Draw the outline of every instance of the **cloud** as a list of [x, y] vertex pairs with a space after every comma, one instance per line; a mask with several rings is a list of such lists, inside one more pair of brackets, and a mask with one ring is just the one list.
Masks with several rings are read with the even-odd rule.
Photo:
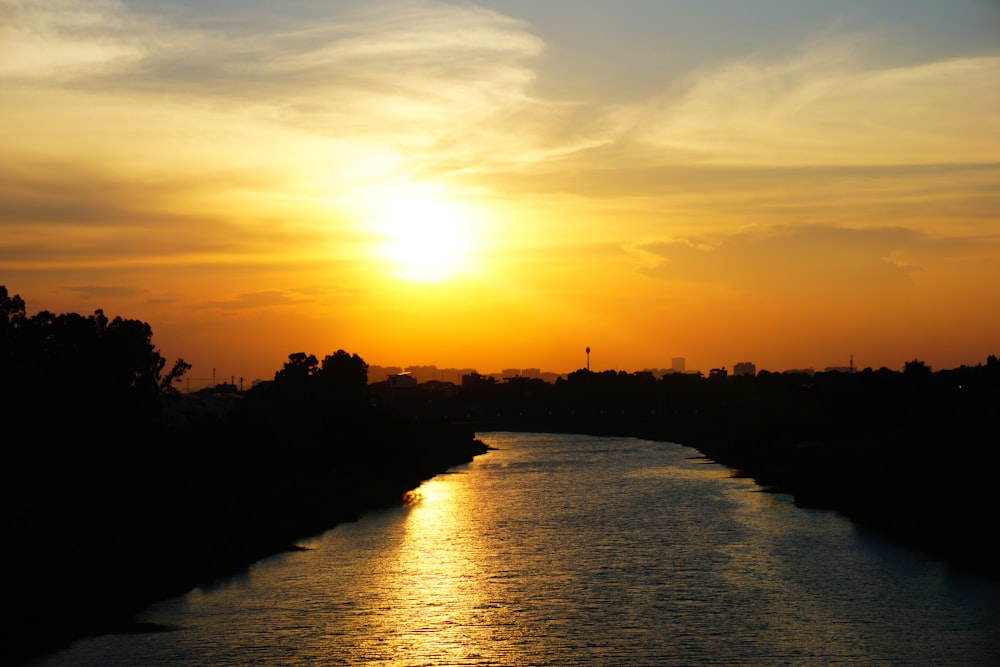
[[[934, 241], [915, 231], [902, 228], [855, 229], [823, 226], [773, 226], [707, 236], [645, 241], [629, 245], [626, 249], [646, 264], [640, 271], [649, 276], [682, 284], [724, 285], [733, 294], [756, 302], [848, 306], [854, 302], [896, 303], [906, 298], [913, 285], [912, 274], [922, 269], [913, 264], [913, 258], [935, 245]], [[954, 250], [973, 248], [973, 240], [948, 239]]]
[[125, 286], [105, 285], [87, 285], [85, 286], [71, 286], [63, 288], [68, 291], [74, 292], [87, 299], [108, 298], [126, 298], [135, 297], [149, 292], [148, 290]]
[[278, 290], [267, 290], [240, 294], [227, 300], [203, 302], [202, 306], [210, 308], [216, 308], [230, 310], [250, 310], [254, 309], [293, 305], [299, 301]]
[[[491, 158], [497, 137], [490, 125], [523, 114], [522, 132], [527, 132], [531, 114], [544, 114], [544, 105], [528, 93], [536, 77], [526, 62], [544, 52], [544, 43], [522, 22], [474, 5], [437, 2], [401, 2], [329, 8], [327, 15], [284, 15], [284, 21], [183, 25], [135, 12], [113, 0], [90, 3], [61, 0], [55, 5], [28, 0], [9, 9], [12, 25], [3, 29], [8, 57], [0, 77], [23, 83], [24, 77], [125, 102], [132, 113], [144, 113], [148, 104], [185, 114], [212, 109], [224, 111], [230, 118], [215, 120], [224, 136], [234, 118], [311, 133], [332, 141], [380, 145], [398, 151], [417, 150], [474, 153], [481, 159]], [[507, 136], [508, 152], [518, 143]]]
[[122, 3], [115, 0], [93, 0], [89, 2], [70, 0], [18, 0], [0, 7], [0, 78], [70, 80], [75, 77], [127, 67], [141, 58], [144, 52], [141, 36], [147, 31], [141, 22], [131, 15]]
[[957, 304], [968, 304], [976, 317], [987, 318], [981, 305], [994, 297], [1000, 251], [1000, 235], [993, 231], [983, 234], [938, 234], [900, 227], [850, 228], [825, 225], [773, 225], [748, 228], [731, 232], [638, 241], [624, 247], [640, 264], [639, 273], [664, 282], [662, 293], [686, 307], [698, 307], [705, 313], [727, 312], [744, 324], [803, 319], [844, 324], [860, 330], [867, 326], [898, 327], [904, 322], [916, 322], [935, 312], [955, 317]]
[[325, 15], [284, 13], [280, 21], [267, 22], [251, 11], [237, 21], [182, 21], [178, 14], [139, 12], [116, 0], [39, 2], [28, 0], [4, 6], [0, 84], [4, 91], [0, 122], [5, 129], [5, 154], [0, 157], [1, 257], [25, 265], [125, 261], [129, 254], [141, 261], [302, 252], [303, 247], [352, 250], [351, 210], [342, 207], [353, 194], [388, 180], [429, 180], [540, 160], [567, 148], [545, 138], [558, 114], [531, 94], [535, 76], [529, 61], [544, 52], [544, 44], [524, 23], [475, 5], [437, 2], [405, 2], [327, 6]]
[[961, 58], [895, 68], [867, 69], [862, 63], [859, 45], [850, 40], [843, 44], [815, 46], [783, 61], [764, 61], [754, 58], [730, 62], [693, 74], [683, 89], [674, 90], [640, 107], [622, 111], [634, 120], [634, 139], [673, 152], [676, 159], [721, 164], [816, 165], [950, 163], [1000, 162], [1000, 145], [983, 139], [1000, 134], [1000, 88], [995, 83], [1000, 67], [1000, 56]]
[[342, 286], [319, 285], [313, 285], [306, 287], [293, 287], [289, 289], [290, 292], [301, 295], [308, 299], [316, 299], [322, 301], [329, 301], [345, 297], [354, 297], [366, 294], [371, 290], [365, 289], [341, 287]]
[[[255, 252], [256, 245], [247, 239], [240, 226], [225, 218], [202, 212], [173, 211], [165, 204], [175, 193], [176, 185], [139, 183], [119, 178], [92, 168], [81, 168], [71, 164], [44, 162], [32, 165], [12, 165], [0, 157], [0, 206], [4, 212], [0, 219], [0, 258], [8, 267], [73, 266], [107, 266], [117, 264], [147, 264], [172, 260]], [[279, 234], [272, 232], [263, 236], [273, 244]]]

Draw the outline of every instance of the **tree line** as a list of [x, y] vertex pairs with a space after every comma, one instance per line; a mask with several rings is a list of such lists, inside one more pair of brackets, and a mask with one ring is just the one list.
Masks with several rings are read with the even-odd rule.
[[12, 574], [4, 599], [18, 613], [0, 628], [0, 661], [7, 665], [56, 648], [82, 634], [108, 631], [157, 599], [184, 593], [193, 586], [233, 572], [300, 539], [379, 506], [396, 503], [422, 481], [486, 450], [468, 428], [412, 419], [373, 405], [367, 394], [367, 364], [358, 355], [339, 350], [323, 358], [294, 352], [272, 381], [247, 392], [234, 410], [224, 414], [208, 411], [188, 420], [169, 420], [164, 410], [166, 401], [183, 401], [175, 386], [191, 366], [180, 358], [170, 366], [154, 345], [152, 327], [138, 320], [94, 314], [40, 312], [28, 317], [24, 301], [0, 285], [0, 403], [4, 410], [2, 509], [5, 563]]
[[464, 388], [437, 384], [397, 391], [368, 383], [368, 366], [360, 356], [339, 350], [321, 358], [305, 352], [293, 352], [271, 381], [245, 392], [231, 413], [208, 412], [181, 423], [166, 419], [164, 402], [182, 400], [175, 387], [190, 365], [180, 358], [170, 366], [154, 345], [151, 325], [101, 312], [27, 315], [24, 301], [0, 285], [0, 400], [6, 416], [2, 496], [8, 569], [16, 575], [5, 593], [18, 617], [3, 627], [4, 662], [14, 662], [88, 632], [102, 631], [151, 602], [246, 565], [295, 541], [376, 506], [395, 502], [422, 480], [485, 451], [474, 432], [495, 429], [628, 435], [686, 443], [770, 487], [790, 491], [801, 504], [833, 508], [945, 556], [993, 573], [994, 519], [1000, 504], [992, 489], [1000, 455], [1000, 362], [993, 354], [981, 365], [934, 372], [917, 359], [906, 363], [902, 372], [867, 369], [856, 373], [774, 374], [734, 377], [576, 371], [554, 384], [523, 378], [503, 383], [475, 382]]
[[992, 576], [1000, 576], [994, 557], [1000, 499], [994, 491], [996, 470], [1000, 469], [1000, 360], [992, 354], [981, 364], [934, 372], [918, 358], [905, 363], [902, 371], [869, 368], [853, 373], [780, 374], [764, 372], [755, 376], [666, 375], [659, 379], [645, 373], [575, 371], [554, 384], [520, 377], [503, 383], [477, 382], [445, 392], [436, 384], [411, 393], [384, 390], [381, 395], [399, 409], [430, 419], [445, 417], [468, 423], [477, 430], [541, 431], [633, 436], [683, 443], [769, 488], [791, 493], [800, 505], [835, 509], [899, 539]]

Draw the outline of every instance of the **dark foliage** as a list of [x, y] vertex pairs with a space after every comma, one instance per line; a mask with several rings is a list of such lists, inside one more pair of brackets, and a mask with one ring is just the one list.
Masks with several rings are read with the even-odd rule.
[[1000, 504], [991, 489], [1000, 454], [1000, 362], [994, 355], [978, 366], [935, 372], [917, 359], [906, 363], [903, 373], [883, 369], [809, 376], [763, 373], [756, 377], [670, 375], [658, 380], [647, 374], [577, 371], [555, 384], [523, 378], [504, 383], [476, 382], [460, 389], [440, 383], [397, 392], [367, 386], [367, 366], [359, 356], [340, 350], [321, 359], [303, 352], [292, 354], [273, 379], [235, 398], [231, 411], [203, 410], [172, 421], [165, 418], [164, 401], [183, 401], [171, 389], [191, 366], [179, 359], [167, 372], [148, 323], [95, 313], [27, 316], [24, 301], [0, 285], [0, 400], [5, 418], [1, 496], [9, 571], [19, 574], [5, 590], [5, 601], [14, 614], [0, 637], [4, 665], [56, 647], [81, 633], [101, 631], [158, 598], [180, 593], [371, 508], [395, 502], [422, 481], [485, 450], [473, 430], [500, 429], [630, 435], [683, 442], [769, 486], [792, 492], [801, 504], [833, 508], [950, 559], [992, 572], [994, 519]]
[[995, 517], [1000, 509], [1000, 498], [992, 491], [1000, 460], [1000, 362], [992, 354], [982, 365], [935, 372], [918, 359], [906, 363], [902, 372], [866, 369], [856, 373], [827, 372], [814, 375], [763, 373], [755, 377], [668, 375], [658, 380], [647, 374], [579, 370], [553, 385], [523, 378], [500, 384], [481, 383], [459, 391], [451, 398], [440, 392], [418, 390], [399, 405], [419, 416], [445, 416], [466, 421], [479, 431], [492, 429], [630, 435], [685, 443], [769, 487], [793, 493], [798, 504], [833, 508], [915, 546], [994, 576]]
[[470, 430], [422, 423], [374, 408], [367, 394], [367, 366], [360, 357], [340, 350], [319, 362], [313, 355], [292, 354], [273, 382], [247, 392], [228, 413], [208, 408], [168, 420], [163, 401], [214, 404], [212, 392], [195, 400], [177, 396], [173, 388], [191, 366], [180, 358], [167, 373], [147, 323], [117, 317], [110, 321], [100, 309], [92, 315], [39, 313], [28, 318], [23, 300], [0, 286], [0, 396], [6, 417], [2, 495], [6, 564], [18, 576], [5, 588], [5, 604], [16, 613], [2, 628], [0, 662], [6, 665], [55, 648], [82, 634], [105, 631], [159, 598], [183, 593], [195, 585], [235, 571], [304, 537], [378, 506], [396, 502], [420, 482], [485, 450]]
[[17, 415], [20, 423], [30, 426], [26, 436], [10, 440], [5, 450], [9, 470], [17, 472], [6, 488], [20, 498], [32, 495], [21, 488], [34, 489], [46, 482], [80, 488], [76, 491], [90, 495], [86, 488], [102, 487], [128, 470], [136, 458], [144, 456], [160, 425], [160, 395], [180, 379], [190, 366], [179, 358], [169, 373], [162, 373], [166, 362], [152, 343], [152, 328], [145, 322], [117, 317], [111, 320], [99, 309], [88, 317], [76, 313], [54, 314], [44, 310], [28, 318], [23, 300], [0, 285], [0, 401], [8, 414]]

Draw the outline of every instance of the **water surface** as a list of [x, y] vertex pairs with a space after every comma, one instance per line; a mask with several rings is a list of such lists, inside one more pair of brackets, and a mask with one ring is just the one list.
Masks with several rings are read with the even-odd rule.
[[834, 512], [796, 508], [787, 497], [764, 493], [749, 480], [731, 478], [724, 467], [698, 460], [695, 450], [670, 443], [570, 435], [491, 433], [480, 436], [497, 450], [424, 484], [408, 506], [375, 513], [300, 543], [310, 550], [284, 554], [257, 563], [244, 575], [153, 606], [141, 619], [177, 628], [173, 632], [105, 636], [84, 640], [43, 665], [432, 665], [931, 664], [1000, 664], [1000, 585], [949, 570], [945, 565], [894, 547], [858, 529]]

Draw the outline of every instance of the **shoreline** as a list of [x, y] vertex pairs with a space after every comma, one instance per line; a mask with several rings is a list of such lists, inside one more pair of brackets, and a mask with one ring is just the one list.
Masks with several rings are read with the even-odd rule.
[[344, 487], [331, 484], [303, 487], [297, 497], [285, 499], [280, 507], [270, 507], [265, 517], [252, 512], [261, 504], [235, 505], [250, 510], [241, 516], [231, 516], [226, 523], [187, 526], [187, 534], [171, 535], [173, 542], [167, 547], [134, 559], [134, 553], [104, 549], [87, 555], [104, 569], [93, 578], [77, 578], [45, 571], [52, 561], [39, 563], [30, 558], [37, 545], [26, 544], [14, 566], [27, 567], [26, 577], [38, 585], [22, 587], [10, 602], [17, 617], [4, 625], [4, 664], [16, 665], [34, 663], [62, 651], [83, 638], [112, 633], [150, 631], [135, 616], [158, 601], [184, 595], [194, 589], [240, 573], [264, 558], [299, 548], [298, 541], [359, 519], [365, 513], [403, 504], [405, 495], [427, 480], [469, 462], [489, 449], [476, 439], [463, 442], [453, 440], [433, 457], [407, 471], [389, 468], [383, 476], [364, 476], [365, 471], [354, 470], [354, 484]]
[[789, 494], [798, 507], [836, 511], [857, 525], [875, 531], [889, 541], [980, 577], [1000, 580], [1000, 569], [995, 562], [990, 527], [1000, 504], [989, 484], [989, 464], [974, 469], [982, 477], [971, 480], [962, 475], [965, 458], [922, 462], [921, 468], [914, 468], [906, 458], [887, 455], [876, 461], [856, 457], [854, 449], [831, 443], [824, 445], [814, 441], [762, 444], [749, 436], [743, 439], [725, 440], [687, 432], [686, 437], [671, 436], [662, 428], [608, 423], [593, 424], [576, 428], [546, 428], [536, 422], [532, 428], [504, 426], [496, 422], [476, 430], [527, 431], [641, 438], [658, 442], [670, 442], [693, 448], [705, 459], [729, 468], [733, 477], [752, 479], [765, 492]]
[[[137, 630], [135, 615], [160, 600], [185, 594], [196, 587], [238, 574], [261, 559], [298, 547], [294, 542], [358, 519], [363, 513], [403, 503], [404, 495], [428, 480], [489, 450], [474, 434], [485, 431], [550, 432], [632, 437], [682, 444], [699, 452], [698, 458], [724, 465], [735, 476], [752, 479], [766, 492], [789, 493], [800, 507], [832, 510], [892, 541], [982, 577], [996, 579], [1000, 574], [989, 556], [988, 520], [997, 501], [962, 506], [976, 497], [976, 488], [954, 493], [952, 477], [942, 473], [939, 479], [908, 475], [911, 471], [903, 469], [883, 480], [876, 477], [900, 462], [887, 459], [874, 466], [860, 466], [836, 446], [813, 442], [760, 444], [751, 438], [735, 441], [690, 432], [678, 438], [653, 425], [601, 420], [588, 424], [521, 424], [483, 423], [447, 430], [453, 436], [440, 439], [441, 446], [421, 462], [412, 455], [381, 471], [373, 466], [341, 471], [336, 480], [353, 480], [346, 487], [319, 481], [316, 471], [304, 471], [314, 483], [300, 488], [297, 496], [273, 505], [274, 497], [256, 498], [254, 504], [235, 504], [246, 512], [230, 517], [228, 523], [195, 526], [186, 537], [148, 557], [131, 561], [127, 555], [108, 551], [92, 556], [121, 566], [114, 576], [87, 582], [74, 581], [73, 594], [56, 611], [42, 606], [31, 611], [45, 623], [17, 622], [5, 628], [5, 658], [17, 664], [46, 658], [87, 636]], [[200, 531], [211, 538], [189, 539]]]

